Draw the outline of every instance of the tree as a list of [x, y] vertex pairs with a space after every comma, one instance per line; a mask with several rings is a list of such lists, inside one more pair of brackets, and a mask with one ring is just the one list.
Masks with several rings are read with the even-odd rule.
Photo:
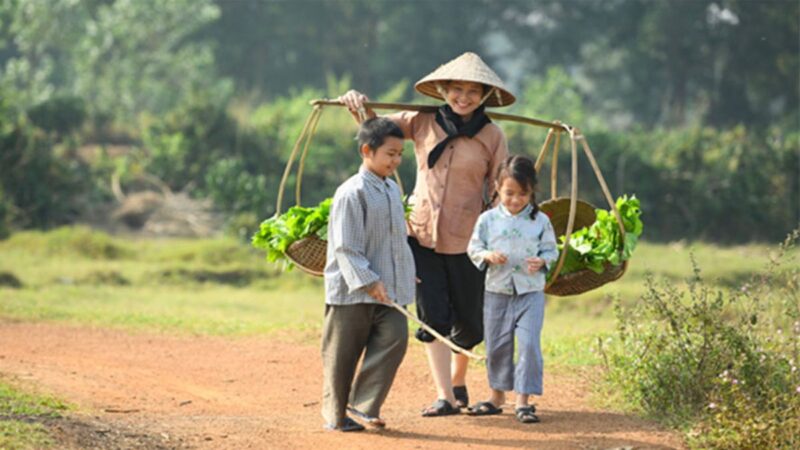
[[510, 17], [504, 33], [513, 43], [513, 51], [526, 56], [532, 53], [536, 58], [525, 58], [524, 70], [535, 73], [544, 70], [551, 64], [561, 64], [580, 81], [590, 107], [608, 114], [627, 114], [636, 122], [648, 125], [682, 126], [700, 121], [717, 126], [729, 126], [741, 123], [763, 126], [793, 115], [797, 118], [799, 93], [797, 83], [800, 72], [800, 42], [797, 18], [800, 14], [800, 3], [782, 0], [751, 1], [747, 0], [698, 0], [678, 2], [658, 0], [576, 1], [543, 0], [535, 3], [517, 3], [509, 6]]
[[102, 0], [77, 1], [67, 0], [6, 0], [0, 7], [0, 16], [11, 20], [7, 32], [13, 36], [13, 48], [7, 48], [0, 80], [6, 91], [17, 93], [16, 106], [25, 109], [58, 94], [81, 97], [87, 104], [90, 114], [110, 114], [121, 122], [131, 122], [141, 111], [160, 113], [169, 110], [189, 95], [201, 90], [208, 95], [226, 96], [231, 87], [215, 75], [213, 55], [208, 44], [192, 38], [194, 31], [219, 17], [219, 9], [209, 0], [173, 0], [166, 2], [123, 0], [106, 1]]

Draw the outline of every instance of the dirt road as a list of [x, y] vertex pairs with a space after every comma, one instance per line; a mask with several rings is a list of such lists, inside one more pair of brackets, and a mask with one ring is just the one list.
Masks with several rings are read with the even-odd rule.
[[[292, 343], [291, 339], [180, 337], [48, 324], [0, 321], [0, 377], [55, 395], [79, 406], [67, 419], [48, 423], [65, 445], [81, 448], [190, 448], [212, 449], [275, 448], [353, 449], [520, 448], [547, 449], [683, 448], [679, 437], [636, 418], [595, 409], [589, 405], [586, 382], [576, 375], [546, 373], [545, 395], [536, 401], [542, 423], [524, 426], [515, 421], [509, 404], [501, 416], [421, 418], [418, 411], [435, 398], [421, 346], [412, 344], [384, 408], [387, 429], [347, 434], [322, 431], [319, 411], [321, 368], [317, 346]], [[473, 400], [486, 394], [484, 370], [472, 370], [468, 380]]]

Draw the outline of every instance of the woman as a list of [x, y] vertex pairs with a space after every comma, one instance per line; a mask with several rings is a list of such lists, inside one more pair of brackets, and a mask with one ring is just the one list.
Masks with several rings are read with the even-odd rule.
[[[505, 136], [499, 127], [491, 122], [483, 109], [487, 106], [508, 106], [516, 100], [498, 77], [475, 53], [465, 53], [436, 70], [415, 84], [417, 92], [445, 101], [435, 112], [401, 112], [388, 116], [400, 126], [406, 138], [414, 141], [417, 164], [416, 184], [412, 198], [413, 209], [408, 223], [409, 241], [416, 264], [418, 279], [416, 309], [421, 320], [462, 348], [470, 349], [483, 340], [482, 310], [483, 306], [484, 276], [471, 262], [466, 253], [468, 244], [475, 222], [494, 192], [493, 180], [496, 170], [508, 154]], [[469, 403], [465, 382], [468, 358], [461, 354], [450, 352], [449, 348], [422, 329], [418, 329], [415, 337], [424, 342], [438, 397], [437, 401], [421, 413], [426, 417], [456, 414]], [[357, 119], [376, 116], [373, 110], [363, 108], [369, 100], [363, 93], [351, 90], [339, 98]]]

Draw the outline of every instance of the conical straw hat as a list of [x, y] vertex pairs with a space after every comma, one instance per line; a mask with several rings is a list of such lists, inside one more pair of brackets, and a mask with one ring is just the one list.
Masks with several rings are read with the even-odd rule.
[[480, 83], [494, 87], [495, 91], [485, 101], [485, 106], [508, 106], [515, 101], [515, 96], [508, 91], [499, 77], [476, 53], [467, 52], [441, 66], [415, 84], [416, 90], [425, 95], [442, 100], [444, 99], [437, 89], [437, 82], [443, 86], [448, 81], [467, 81]]

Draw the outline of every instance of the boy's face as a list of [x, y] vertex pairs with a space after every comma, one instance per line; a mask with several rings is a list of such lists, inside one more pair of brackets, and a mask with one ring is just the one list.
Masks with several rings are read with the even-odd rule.
[[469, 119], [474, 111], [480, 106], [480, 102], [483, 95], [483, 85], [474, 82], [462, 81], [451, 81], [446, 88], [446, 95], [445, 100], [454, 112], [459, 115], [465, 120]]
[[361, 148], [361, 152], [364, 166], [373, 173], [381, 177], [391, 176], [399, 165], [402, 159], [403, 145], [403, 140], [393, 136], [387, 136], [382, 145], [373, 151], [368, 145], [364, 144]]

